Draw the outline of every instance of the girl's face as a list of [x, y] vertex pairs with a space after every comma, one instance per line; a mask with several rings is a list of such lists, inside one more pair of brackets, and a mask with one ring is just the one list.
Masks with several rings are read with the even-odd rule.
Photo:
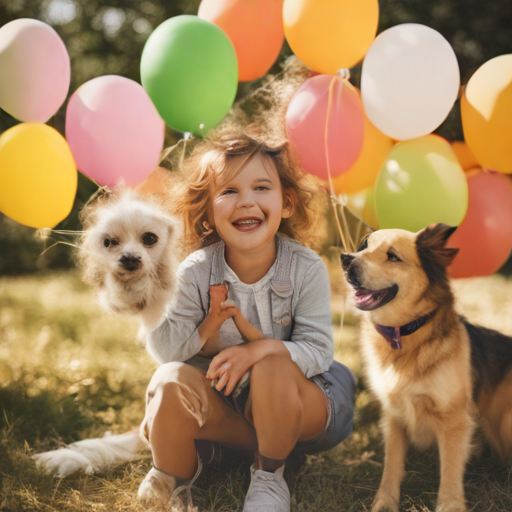
[[225, 243], [227, 248], [231, 250], [244, 252], [259, 251], [267, 248], [274, 250], [275, 246], [274, 237], [280, 225], [281, 219], [290, 217], [293, 212], [292, 202], [285, 207], [283, 203], [283, 193], [279, 177], [274, 167], [270, 165], [264, 165], [261, 155], [256, 154], [234, 178], [218, 187], [213, 196], [213, 219], [216, 230]]

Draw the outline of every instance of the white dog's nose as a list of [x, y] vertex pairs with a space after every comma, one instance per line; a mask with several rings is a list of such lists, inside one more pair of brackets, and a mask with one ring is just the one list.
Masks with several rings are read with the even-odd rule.
[[120, 256], [119, 261], [123, 268], [129, 271], [133, 271], [139, 269], [142, 265], [141, 256], [135, 255], [131, 253], [126, 253], [122, 252]]

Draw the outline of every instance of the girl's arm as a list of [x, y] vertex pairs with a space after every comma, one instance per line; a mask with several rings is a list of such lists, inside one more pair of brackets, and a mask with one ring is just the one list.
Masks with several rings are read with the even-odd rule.
[[[168, 306], [166, 316], [161, 324], [151, 332], [146, 335], [146, 347], [148, 351], [158, 363], [162, 364], [173, 361], [186, 361], [198, 353], [208, 338], [201, 339], [199, 327], [208, 319], [208, 313], [205, 309], [198, 284], [209, 277], [208, 269], [203, 270], [194, 259], [187, 259], [180, 266], [177, 273], [177, 284], [175, 296]], [[204, 327], [207, 335], [214, 327], [209, 319]], [[200, 275], [205, 272], [205, 276]]]

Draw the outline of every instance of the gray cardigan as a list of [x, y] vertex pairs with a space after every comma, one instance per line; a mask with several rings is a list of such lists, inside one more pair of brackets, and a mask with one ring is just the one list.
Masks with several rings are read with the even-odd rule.
[[[272, 270], [274, 274], [261, 289], [255, 292], [255, 300], [270, 302], [270, 317], [260, 317], [261, 329], [264, 336], [281, 340], [290, 352], [292, 359], [308, 378], [328, 370], [334, 358], [334, 346], [331, 327], [330, 288], [328, 272], [321, 258], [312, 250], [279, 233], [275, 236], [277, 240], [277, 258]], [[225, 274], [224, 245], [222, 241], [191, 254], [179, 265], [177, 293], [168, 308], [165, 321], [147, 336], [147, 350], [161, 364], [173, 361], [183, 361], [206, 370], [212, 359], [197, 355], [202, 347], [197, 329], [209, 312], [209, 285], [223, 283]], [[222, 327], [230, 330], [237, 329], [230, 318]]]

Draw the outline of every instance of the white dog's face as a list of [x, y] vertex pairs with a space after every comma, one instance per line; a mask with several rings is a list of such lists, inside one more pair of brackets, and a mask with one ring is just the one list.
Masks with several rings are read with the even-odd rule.
[[174, 227], [171, 221], [149, 204], [126, 197], [122, 199], [110, 208], [106, 208], [89, 234], [90, 241], [89, 250], [94, 250], [94, 256], [99, 264], [104, 265], [105, 270], [121, 280], [125, 281], [133, 279], [147, 273], [154, 273], [157, 269], [167, 246]]
[[80, 251], [78, 257], [84, 281], [94, 287], [104, 308], [112, 312], [130, 314], [141, 312], [157, 316], [173, 293], [175, 282], [175, 269], [177, 262], [176, 233], [177, 221], [162, 208], [158, 203], [147, 200], [131, 190], [123, 190], [85, 210], [84, 224], [85, 228]]

